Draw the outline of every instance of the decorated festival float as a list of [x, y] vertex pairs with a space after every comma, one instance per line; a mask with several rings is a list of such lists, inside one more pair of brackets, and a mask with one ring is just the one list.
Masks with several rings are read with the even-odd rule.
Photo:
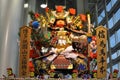
[[95, 26], [91, 24], [90, 18], [90, 14], [80, 14], [76, 15], [76, 10], [72, 8], [65, 10], [63, 6], [56, 6], [56, 10], [54, 10], [47, 8], [44, 10], [46, 11], [46, 15], [41, 14], [32, 12], [32, 11], [29, 13], [31, 17], [31, 22], [30, 20], [29, 26], [25, 26], [21, 27], [20, 32], [20, 51], [19, 72], [19, 77], [26, 78], [24, 77], [37, 78], [43, 79], [46, 78], [52, 79], [54, 78], [71, 79], [77, 79], [75, 78], [88, 79], [95, 78], [102, 79], [107, 77], [107, 61], [106, 63], [107, 55], [106, 47], [107, 39], [107, 29], [102, 26], [100, 26], [96, 28], [93, 27]]

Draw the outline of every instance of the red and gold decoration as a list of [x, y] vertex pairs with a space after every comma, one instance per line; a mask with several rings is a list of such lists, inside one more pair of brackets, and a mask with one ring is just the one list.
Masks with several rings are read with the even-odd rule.
[[[104, 70], [99, 68], [106, 64], [106, 38], [106, 32], [103, 27], [95, 30], [94, 26], [91, 24], [90, 15], [91, 14], [80, 14], [76, 15], [76, 11], [73, 7], [65, 11], [65, 7], [61, 6], [56, 6], [56, 9], [54, 10], [47, 8], [45, 9], [46, 13], [46, 17], [42, 14], [31, 12], [30, 13], [31, 19], [32, 19], [29, 24], [29, 27], [25, 27], [21, 28], [20, 41], [20, 67], [19, 74], [20, 72], [20, 77], [27, 77], [25, 76], [34, 77], [38, 77], [38, 76], [43, 78], [46, 75], [50, 75], [50, 79], [51, 78], [67, 77], [67, 79], [76, 78], [81, 77], [79, 78], [87, 79], [91, 78], [90, 72], [96, 70], [96, 66], [98, 69], [95, 73], [95, 75], [93, 78], [104, 78], [103, 74], [105, 75], [106, 70], [106, 66], [104, 66]], [[103, 73], [97, 77], [96, 75], [97, 73], [98, 75], [101, 71]], [[97, 35], [96, 33], [97, 30]], [[102, 33], [100, 32], [103, 31]]]

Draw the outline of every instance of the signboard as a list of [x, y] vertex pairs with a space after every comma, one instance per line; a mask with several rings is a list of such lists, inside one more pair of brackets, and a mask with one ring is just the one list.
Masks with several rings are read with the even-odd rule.
[[96, 32], [97, 46], [97, 78], [105, 78], [107, 75], [107, 48], [106, 50], [107, 45], [106, 47], [107, 41], [107, 29], [105, 27], [101, 26], [100, 26], [96, 28]]
[[29, 58], [30, 44], [31, 28], [30, 27], [24, 26], [20, 29], [20, 54], [19, 67], [19, 77], [28, 77], [29, 75], [29, 65], [28, 67]]

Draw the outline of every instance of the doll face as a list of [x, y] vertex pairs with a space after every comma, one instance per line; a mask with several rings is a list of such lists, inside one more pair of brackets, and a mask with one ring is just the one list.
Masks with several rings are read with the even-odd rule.
[[11, 75], [12, 74], [12, 70], [7, 70], [8, 75]]
[[96, 49], [97, 48], [96, 43], [97, 42], [93, 41], [90, 43], [90, 47], [93, 49]]
[[30, 77], [34, 77], [34, 72], [30, 72]]
[[117, 78], [117, 73], [115, 71], [113, 74], [114, 79], [115, 78]]
[[65, 21], [63, 20], [58, 20], [56, 23], [57, 26], [61, 26], [61, 27], [65, 25]]
[[97, 77], [97, 73], [94, 73], [93, 76], [95, 79]]

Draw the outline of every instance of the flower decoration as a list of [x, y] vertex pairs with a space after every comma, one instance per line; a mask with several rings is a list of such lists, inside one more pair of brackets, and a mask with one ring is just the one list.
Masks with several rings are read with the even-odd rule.
[[30, 56], [29, 54], [30, 58], [36, 58], [40, 56], [38, 55], [40, 54], [36, 53], [35, 49], [31, 49], [33, 50], [30, 50]]
[[32, 62], [33, 61], [29, 61], [29, 69], [30, 71], [34, 71], [34, 66]]
[[90, 56], [92, 59], [96, 59], [97, 57], [97, 53], [90, 52]]
[[39, 26], [39, 22], [37, 21], [36, 21], [32, 22], [33, 29], [34, 27], [36, 30]]
[[48, 12], [49, 10], [48, 6], [47, 8], [46, 6], [45, 11]]
[[35, 13], [35, 17], [37, 18], [41, 16], [40, 15], [39, 13]]
[[80, 14], [80, 19], [85, 22], [87, 21], [86, 15], [84, 14]]
[[75, 15], [76, 14], [76, 10], [74, 8], [70, 8], [69, 10], [70, 14]]
[[63, 10], [63, 6], [56, 6], [56, 11], [58, 12], [62, 12]]
[[92, 36], [92, 40], [96, 41], [96, 37], [94, 36]]
[[31, 51], [30, 49], [30, 58], [32, 58], [35, 51], [33, 48]]

